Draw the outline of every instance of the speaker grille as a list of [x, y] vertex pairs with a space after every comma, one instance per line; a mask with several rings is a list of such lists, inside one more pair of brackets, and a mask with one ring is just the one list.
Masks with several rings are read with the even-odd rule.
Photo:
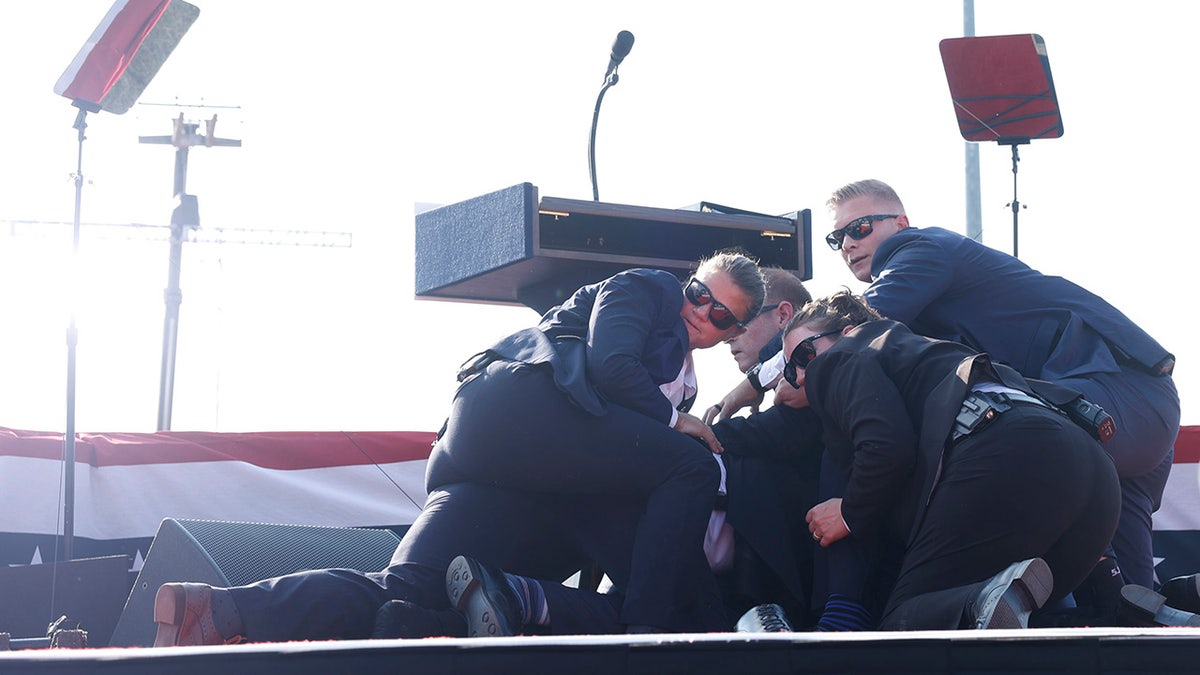
[[150, 646], [154, 641], [153, 600], [161, 584], [171, 582], [196, 582], [225, 587], [245, 585], [261, 580], [312, 569], [343, 568], [377, 572], [387, 566], [400, 539], [390, 530], [198, 520], [180, 520], [168, 518], [162, 521], [114, 630], [111, 644], [115, 646]]
[[178, 524], [183, 527], [215, 562], [231, 586], [245, 585], [263, 579], [310, 569], [341, 568], [376, 571], [386, 566], [398, 542], [394, 533], [384, 530], [193, 520], [177, 520]]

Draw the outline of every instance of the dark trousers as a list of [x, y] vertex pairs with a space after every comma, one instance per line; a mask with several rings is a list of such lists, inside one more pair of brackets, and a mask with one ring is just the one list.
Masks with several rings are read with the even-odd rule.
[[1154, 377], [1130, 367], [1125, 367], [1118, 373], [1097, 373], [1084, 378], [1063, 379], [1060, 383], [1082, 392], [1087, 399], [1099, 405], [1114, 417], [1118, 433], [1102, 446], [1112, 457], [1119, 477], [1122, 497], [1120, 519], [1110, 547], [1119, 564], [1126, 582], [1153, 588], [1155, 583], [1152, 534], [1152, 515], [1159, 507], [1173, 460], [1173, 448], [1180, 422], [1180, 401], [1172, 377]]
[[958, 629], [965, 608], [979, 592], [982, 583], [1015, 561], [1036, 557], [1045, 559], [1055, 579], [1051, 599], [1063, 598], [1089, 574], [1114, 532], [1120, 508], [1119, 486], [1112, 461], [1092, 438], [1064, 417], [1041, 407], [1017, 402], [987, 427], [961, 440], [943, 461], [943, 473], [906, 553], [880, 627], [890, 630]]
[[[593, 416], [576, 407], [556, 388], [548, 368], [498, 361], [459, 388], [445, 431], [432, 452], [426, 475], [431, 494], [423, 512], [401, 542], [387, 570], [369, 574], [347, 570], [321, 570], [269, 580], [230, 590], [252, 640], [368, 637], [377, 607], [390, 599], [405, 599], [431, 609], [446, 607], [444, 572], [455, 555], [469, 555], [513, 573], [543, 579], [563, 579], [594, 559], [624, 593], [619, 619], [622, 624], [642, 624], [680, 631], [725, 630], [729, 624], [701, 546], [718, 486], [720, 472], [710, 452], [699, 442], [633, 411], [612, 404], [604, 417]], [[556, 631], [570, 631], [569, 616], [590, 617], [598, 605], [587, 604], [564, 611]], [[556, 604], [597, 601], [588, 594], [550, 588]]]
[[[814, 593], [812, 603], [819, 616], [830, 596], [836, 595], [859, 603], [877, 620], [881, 614], [896, 577], [898, 562], [903, 553], [902, 547], [894, 545], [889, 546], [877, 541], [867, 542], [850, 535], [826, 547], [816, 546]], [[834, 467], [834, 463], [827, 458], [821, 465], [818, 503], [845, 495], [846, 477]]]
[[[304, 639], [358, 639], [371, 637], [377, 609], [388, 600], [403, 599], [431, 609], [448, 609], [444, 579], [449, 562], [460, 553], [487, 561], [508, 571], [546, 580], [563, 580], [594, 560], [619, 579], [627, 578], [633, 543], [628, 531], [640, 518], [642, 506], [637, 500], [589, 496], [563, 498], [461, 482], [430, 492], [425, 508], [400, 542], [388, 568], [375, 572], [341, 569], [307, 571], [229, 589], [251, 641], [280, 641]], [[555, 623], [554, 630], [559, 633], [596, 632], [595, 626], [610, 627], [604, 632], [617, 632], [620, 598], [585, 592], [546, 582], [545, 589]]]
[[[625, 624], [643, 624], [671, 630], [720, 630], [728, 624], [701, 546], [720, 480], [719, 467], [706, 446], [662, 423], [618, 405], [609, 404], [607, 414], [598, 417], [581, 410], [556, 387], [549, 367], [497, 361], [461, 387], [455, 398], [445, 431], [431, 453], [426, 482], [432, 488], [451, 483], [468, 482], [559, 496], [626, 496], [642, 500], [646, 506], [633, 535], [633, 548], [621, 617]], [[521, 522], [512, 522], [507, 529], [523, 528]]]

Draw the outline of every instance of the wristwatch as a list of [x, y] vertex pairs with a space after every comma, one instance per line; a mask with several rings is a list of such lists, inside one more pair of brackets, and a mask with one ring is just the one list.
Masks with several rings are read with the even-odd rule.
[[759, 375], [762, 365], [761, 363], [756, 363], [753, 367], [746, 372], [747, 379], [758, 394], [765, 394], [767, 388], [762, 385], [759, 379]]

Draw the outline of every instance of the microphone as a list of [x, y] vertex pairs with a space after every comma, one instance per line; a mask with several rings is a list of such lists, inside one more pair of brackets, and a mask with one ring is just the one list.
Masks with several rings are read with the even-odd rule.
[[619, 79], [616, 71], [619, 65], [631, 50], [635, 38], [630, 31], [621, 30], [613, 43], [610, 60], [603, 85], [597, 98], [593, 115], [588, 151], [589, 167], [594, 201], [599, 201], [599, 198], [595, 166], [595, 142], [598, 119], [601, 104], [606, 91], [617, 84]]
[[615, 72], [617, 68], [630, 51], [634, 42], [634, 37], [632, 33], [626, 30], [621, 30], [613, 43], [610, 60], [605, 76], [606, 79]]

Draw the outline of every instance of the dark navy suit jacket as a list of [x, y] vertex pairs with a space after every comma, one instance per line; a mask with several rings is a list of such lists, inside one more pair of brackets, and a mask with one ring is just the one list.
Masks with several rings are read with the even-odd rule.
[[872, 307], [888, 318], [905, 323], [916, 333], [962, 343], [989, 354], [994, 361], [1007, 363], [1027, 377], [1054, 380], [1090, 373], [1119, 371], [1120, 362], [1129, 359], [1151, 374], [1168, 373], [1174, 359], [1161, 345], [1108, 302], [1068, 280], [1035, 271], [1013, 256], [987, 247], [965, 236], [939, 228], [909, 228], [887, 237], [876, 250], [872, 264], [873, 283], [863, 294]]
[[593, 415], [604, 415], [610, 401], [669, 425], [673, 407], [658, 387], [678, 377], [689, 349], [689, 336], [680, 314], [684, 300], [679, 279], [662, 270], [631, 269], [576, 291], [568, 300], [545, 313], [538, 325], [510, 335], [489, 349], [506, 359], [528, 363], [550, 363], [556, 384], [576, 404]]

